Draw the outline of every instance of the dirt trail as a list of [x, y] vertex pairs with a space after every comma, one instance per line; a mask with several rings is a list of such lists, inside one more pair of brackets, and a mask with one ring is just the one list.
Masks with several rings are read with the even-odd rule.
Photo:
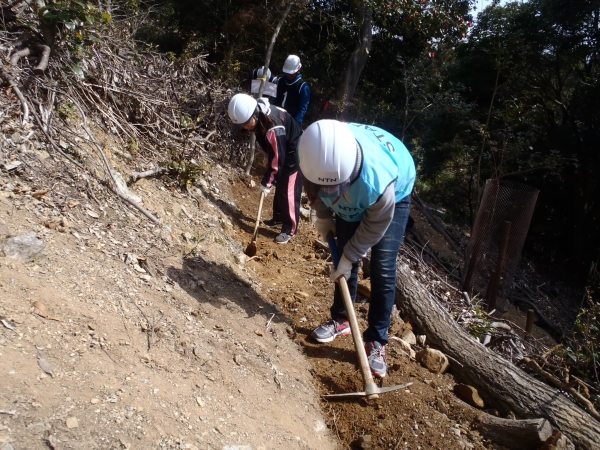
[[[326, 251], [313, 247], [318, 234], [303, 220], [299, 233], [287, 246], [274, 244], [275, 231], [260, 227], [258, 257], [249, 261], [242, 253], [252, 234], [259, 196], [239, 170], [210, 164], [191, 196], [166, 186], [162, 180], [140, 180], [131, 188], [164, 223], [163, 228], [152, 225], [103, 190], [92, 195], [78, 179], [70, 177], [60, 161], [24, 154], [28, 169], [0, 177], [0, 220], [14, 236], [33, 231], [46, 244], [45, 255], [25, 265], [0, 256], [0, 314], [14, 329], [0, 326], [0, 409], [11, 413], [0, 415], [0, 438], [13, 448], [87, 448], [276, 449], [285, 448], [318, 449], [357, 447], [360, 441], [364, 448], [486, 448], [472, 422], [473, 412], [452, 395], [453, 380], [450, 375], [432, 375], [391, 343], [388, 350], [390, 370], [384, 384], [414, 383], [408, 390], [382, 395], [378, 401], [324, 402], [318, 394], [359, 391], [363, 388], [350, 335], [329, 345], [317, 345], [309, 340], [310, 331], [327, 318], [333, 287], [327, 273]], [[40, 300], [59, 321], [39, 317], [31, 304]], [[43, 372], [38, 364], [38, 352], [53, 368], [52, 377]], [[360, 327], [366, 326], [367, 303], [357, 305]], [[391, 330], [395, 336], [409, 326], [397, 317]], [[131, 170], [113, 157], [110, 162], [124, 174]], [[31, 193], [52, 186], [50, 193], [36, 199]], [[269, 218], [271, 199], [267, 199], [263, 218]]]

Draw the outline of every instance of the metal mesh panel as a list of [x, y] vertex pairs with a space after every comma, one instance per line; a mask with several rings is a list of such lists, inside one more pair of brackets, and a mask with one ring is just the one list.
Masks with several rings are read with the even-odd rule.
[[496, 309], [503, 311], [506, 297], [516, 270], [538, 196], [539, 190], [529, 186], [515, 182], [493, 179], [486, 181], [484, 192], [471, 237], [466, 251], [463, 281], [463, 289], [468, 292], [474, 291], [485, 292], [492, 274], [496, 268], [499, 254], [503, 249], [502, 230], [506, 228], [505, 222], [510, 222], [510, 230], [507, 242], [503, 268], [501, 275]]

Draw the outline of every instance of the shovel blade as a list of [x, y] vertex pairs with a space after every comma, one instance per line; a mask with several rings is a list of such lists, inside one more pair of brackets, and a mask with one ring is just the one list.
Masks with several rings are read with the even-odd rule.
[[257, 252], [257, 248], [256, 243], [257, 242], [253, 241], [249, 243], [244, 252], [247, 256], [251, 257], [255, 256]]

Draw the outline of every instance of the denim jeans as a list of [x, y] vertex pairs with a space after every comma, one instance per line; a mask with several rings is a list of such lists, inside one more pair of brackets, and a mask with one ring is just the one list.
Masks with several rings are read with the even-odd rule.
[[[364, 342], [377, 341], [384, 345], [388, 344], [388, 331], [391, 320], [391, 313], [395, 298], [396, 282], [396, 261], [403, 239], [410, 212], [411, 197], [408, 195], [396, 204], [392, 221], [382, 238], [371, 250], [371, 296], [368, 317], [368, 327], [363, 334]], [[346, 243], [352, 238], [361, 222], [348, 222], [336, 216], [336, 228], [338, 249], [342, 252]], [[330, 310], [332, 319], [347, 318], [341, 292], [337, 282], [335, 286], [334, 303]], [[358, 280], [359, 261], [353, 265], [348, 285], [353, 302], [355, 302]]]

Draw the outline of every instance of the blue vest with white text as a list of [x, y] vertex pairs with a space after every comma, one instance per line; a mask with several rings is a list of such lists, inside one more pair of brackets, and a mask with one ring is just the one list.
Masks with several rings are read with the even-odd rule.
[[349, 222], [356, 222], [361, 220], [366, 210], [377, 202], [389, 184], [395, 181], [396, 203], [411, 193], [415, 181], [416, 171], [413, 159], [407, 149], [401, 141], [389, 133], [377, 127], [353, 123], [348, 124], [362, 149], [363, 155], [362, 169], [358, 179], [354, 181], [342, 196], [337, 198], [322, 198], [323, 202], [334, 211], [337, 216]]

